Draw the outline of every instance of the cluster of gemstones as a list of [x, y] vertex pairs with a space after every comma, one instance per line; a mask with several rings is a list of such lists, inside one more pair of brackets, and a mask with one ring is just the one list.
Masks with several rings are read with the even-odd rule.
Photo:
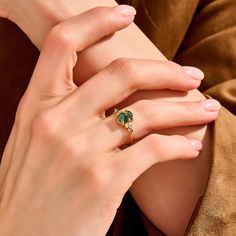
[[119, 111], [118, 109], [115, 109], [115, 112], [117, 116], [117, 120], [116, 118], [118, 124], [126, 128], [127, 128], [128, 132], [131, 134], [133, 134], [132, 124], [133, 118], [133, 114], [132, 112], [127, 110], [123, 111]]

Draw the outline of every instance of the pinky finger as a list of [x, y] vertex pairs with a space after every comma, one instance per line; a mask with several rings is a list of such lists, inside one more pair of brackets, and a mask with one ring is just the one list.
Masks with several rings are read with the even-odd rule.
[[199, 154], [200, 150], [202, 149], [202, 145], [200, 141], [187, 139], [186, 137], [178, 135], [168, 136], [156, 134], [152, 134], [133, 145], [115, 154], [117, 156], [112, 160], [113, 164], [113, 167], [117, 176], [117, 180], [122, 180], [127, 181], [131, 184], [144, 172], [155, 164], [168, 161], [180, 159], [189, 159], [196, 158]]

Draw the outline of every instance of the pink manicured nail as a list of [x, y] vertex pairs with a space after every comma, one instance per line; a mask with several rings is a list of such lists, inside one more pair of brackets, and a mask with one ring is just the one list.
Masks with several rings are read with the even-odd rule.
[[193, 139], [189, 139], [190, 141], [190, 142], [194, 148], [195, 149], [198, 151], [200, 151], [202, 148], [202, 143], [198, 140]]
[[134, 7], [127, 5], [118, 5], [120, 6], [116, 6], [114, 9], [117, 11], [119, 11], [119, 13], [123, 16], [127, 16], [127, 17], [136, 15], [136, 11]]
[[189, 76], [193, 78], [194, 79], [199, 80], [203, 80], [204, 78], [204, 73], [199, 69], [195, 67], [185, 66], [183, 68]]
[[221, 104], [216, 100], [212, 99], [208, 99], [201, 102], [201, 103], [206, 110], [209, 111], [216, 111], [220, 110], [221, 106]]

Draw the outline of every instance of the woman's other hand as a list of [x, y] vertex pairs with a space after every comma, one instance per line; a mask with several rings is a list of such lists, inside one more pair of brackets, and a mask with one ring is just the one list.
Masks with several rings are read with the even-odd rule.
[[[201, 124], [214, 120], [218, 114], [219, 103], [215, 109], [206, 105], [206, 102], [189, 102], [181, 103], [153, 102], [143, 100], [124, 108], [130, 110], [135, 114], [133, 123], [135, 144], [123, 150], [118, 148], [127, 143], [128, 131], [124, 128], [117, 125], [114, 114], [106, 118], [105, 112], [110, 108], [121, 102], [137, 90], [170, 89], [184, 91], [192, 90], [200, 85], [200, 80], [187, 75], [185, 68], [171, 62], [124, 59], [117, 60], [79, 87], [73, 83], [73, 68], [77, 60], [77, 52], [83, 50], [107, 35], [127, 26], [132, 22], [135, 13], [134, 9], [126, 6], [122, 6], [114, 8], [97, 8], [68, 20], [54, 27], [47, 37], [40, 57], [28, 88], [19, 106], [11, 136], [5, 150], [1, 170], [1, 187], [0, 228], [4, 235], [70, 235], [104, 235], [112, 222], [118, 207], [124, 195], [136, 178], [153, 165], [160, 162], [178, 159], [189, 159], [197, 157], [201, 149], [201, 143], [196, 140], [190, 140], [182, 136], [170, 136], [151, 134], [158, 130], [178, 126]], [[163, 115], [157, 117], [157, 111]]]

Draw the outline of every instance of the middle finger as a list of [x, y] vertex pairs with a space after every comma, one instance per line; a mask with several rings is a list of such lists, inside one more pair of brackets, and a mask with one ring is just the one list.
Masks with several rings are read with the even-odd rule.
[[[188, 91], [200, 86], [200, 81], [203, 77], [203, 73], [198, 69], [190, 67], [184, 68], [173, 62], [167, 61], [140, 60], [138, 59], [119, 59], [112, 63], [105, 69], [80, 86], [72, 95], [71, 102], [73, 111], [77, 110], [79, 113], [78, 104], [81, 101], [86, 101], [87, 103], [88, 112], [92, 115], [104, 114], [107, 109], [114, 106], [124, 100], [136, 91], [139, 90], [148, 90], [167, 89], [183, 91]], [[193, 71], [200, 76], [190, 76], [192, 70]]]

